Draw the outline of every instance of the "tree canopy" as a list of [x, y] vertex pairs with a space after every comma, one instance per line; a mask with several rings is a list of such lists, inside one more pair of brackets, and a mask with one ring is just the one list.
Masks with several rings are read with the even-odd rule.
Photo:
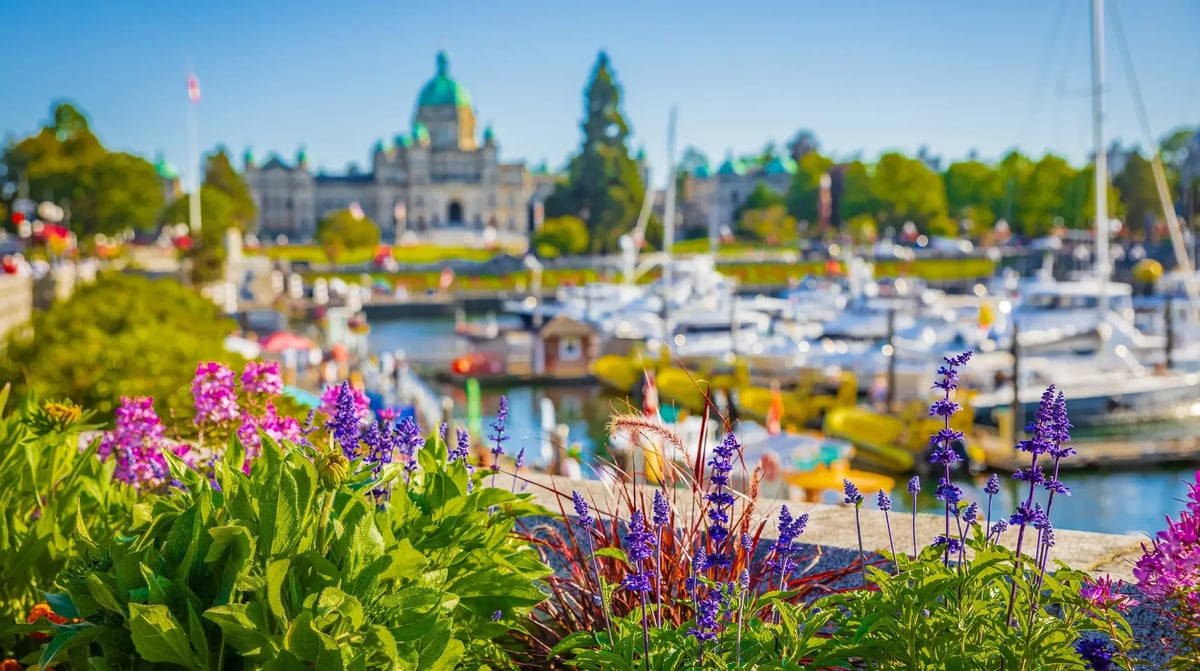
[[578, 255], [586, 252], [588, 248], [588, 231], [583, 221], [577, 217], [566, 215], [547, 219], [543, 223], [541, 229], [534, 234], [531, 241], [531, 245], [538, 255], [544, 258], [556, 258], [560, 256]]
[[79, 234], [114, 233], [127, 229], [148, 230], [153, 228], [163, 207], [163, 188], [154, 166], [145, 159], [126, 153], [108, 151], [93, 133], [84, 113], [69, 103], [59, 102], [52, 108], [50, 121], [33, 135], [9, 144], [3, 152], [4, 173], [12, 180], [25, 182], [30, 197], [36, 200], [50, 200], [63, 207], [69, 217], [66, 224]]
[[249, 188], [243, 178], [234, 168], [224, 147], [220, 147], [207, 157], [204, 181], [205, 185], [214, 188], [227, 196], [232, 207], [231, 216], [232, 224], [242, 231], [248, 231], [257, 214], [257, 208]]
[[348, 249], [373, 248], [380, 242], [380, 230], [374, 222], [359, 211], [348, 209], [332, 211], [317, 222], [316, 237], [319, 243], [326, 251], [331, 263], [336, 264], [341, 252]]
[[788, 214], [801, 221], [816, 222], [820, 220], [819, 199], [821, 180], [829, 172], [833, 165], [833, 160], [813, 150], [803, 152], [797, 160], [797, 169], [786, 198]]
[[13, 381], [18, 397], [33, 387], [41, 398], [68, 398], [85, 407], [97, 410], [100, 417], [110, 417], [121, 396], [145, 395], [154, 397], [161, 417], [169, 417], [169, 408], [190, 408], [192, 401], [187, 385], [198, 361], [234, 362], [223, 346], [223, 339], [237, 327], [211, 302], [171, 279], [151, 280], [132, 275], [106, 274], [90, 285], [81, 287], [70, 299], [34, 314], [31, 336], [10, 338], [4, 357], [0, 357], [0, 379]]
[[629, 127], [621, 111], [621, 90], [615, 78], [607, 55], [601, 51], [585, 93], [585, 116], [582, 124], [583, 140], [579, 153], [570, 160], [566, 182], [560, 184], [546, 202], [546, 214], [550, 217], [569, 215], [577, 217], [586, 223], [593, 253], [616, 250], [618, 238], [636, 221], [646, 189], [639, 166], [629, 154], [627, 143]]
[[[192, 262], [192, 280], [201, 283], [216, 280], [223, 276], [225, 257], [225, 232], [232, 227], [240, 230], [234, 217], [235, 206], [230, 198], [216, 187], [204, 184], [200, 193], [201, 231], [198, 237], [193, 234], [193, 248], [186, 253]], [[172, 203], [163, 213], [163, 221], [167, 224], [188, 223], [191, 194], [187, 194]]]
[[740, 216], [738, 224], [739, 233], [757, 240], [773, 245], [778, 245], [794, 241], [797, 237], [797, 220], [788, 214], [785, 208], [780, 204], [775, 204], [764, 208], [748, 209]]

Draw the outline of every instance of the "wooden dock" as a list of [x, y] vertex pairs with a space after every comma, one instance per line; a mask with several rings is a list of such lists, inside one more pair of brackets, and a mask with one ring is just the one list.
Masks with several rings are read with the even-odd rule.
[[[1144, 467], [1149, 466], [1188, 463], [1200, 463], [1200, 436], [1191, 436], [1182, 438], [1164, 439], [1159, 438], [1140, 441], [1134, 439], [1118, 440], [1083, 440], [1072, 443], [1078, 454], [1060, 462], [1060, 468], [1073, 470], [1090, 469], [1104, 469], [1128, 466]], [[970, 438], [984, 450], [989, 468], [1010, 473], [1029, 465], [1029, 454], [1015, 450], [1014, 441], [1004, 440], [997, 431], [977, 428]], [[1050, 460], [1042, 455], [1043, 466], [1047, 466]]]

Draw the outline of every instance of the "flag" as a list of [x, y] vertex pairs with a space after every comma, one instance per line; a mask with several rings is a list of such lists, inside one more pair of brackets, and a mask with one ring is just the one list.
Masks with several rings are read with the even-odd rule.
[[201, 98], [200, 86], [197, 77], [193, 74], [189, 74], [187, 81], [188, 99], [194, 103], [198, 103]]
[[645, 373], [643, 393], [643, 413], [645, 417], [658, 419], [659, 415], [659, 399], [653, 372], [646, 369]]

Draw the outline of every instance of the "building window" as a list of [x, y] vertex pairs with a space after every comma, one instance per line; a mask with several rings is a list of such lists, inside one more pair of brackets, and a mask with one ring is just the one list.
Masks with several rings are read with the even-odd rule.
[[582, 342], [579, 337], [571, 336], [565, 336], [559, 339], [558, 361], [578, 361], [582, 356]]

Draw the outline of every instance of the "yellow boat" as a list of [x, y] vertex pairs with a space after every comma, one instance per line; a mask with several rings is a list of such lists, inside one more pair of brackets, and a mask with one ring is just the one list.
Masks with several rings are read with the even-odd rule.
[[[782, 393], [784, 413], [783, 418], [784, 423], [800, 426], [814, 425], [819, 424], [821, 417], [834, 408], [851, 407], [857, 403], [857, 377], [847, 371], [842, 371], [837, 394], [820, 394], [815, 392], [819, 371], [802, 371], [800, 382], [794, 390]], [[737, 404], [738, 410], [747, 416], [760, 421], [765, 419], [770, 408], [772, 393], [768, 387], [748, 386], [738, 390]]]
[[[923, 458], [930, 446], [929, 437], [944, 426], [941, 417], [929, 417], [926, 404], [918, 401], [907, 406], [897, 414], [883, 414], [861, 406], [835, 408], [825, 415], [824, 430], [827, 435], [852, 442], [865, 458], [890, 470], [901, 472], [928, 467], [927, 461]], [[962, 410], [951, 419], [951, 427], [965, 433], [969, 432], [973, 424], [974, 413], [969, 396], [962, 403]], [[973, 468], [984, 462], [985, 456], [980, 448], [969, 441], [965, 448], [969, 464]]]
[[642, 361], [638, 357], [609, 354], [598, 358], [592, 365], [592, 374], [603, 386], [620, 393], [630, 393], [641, 380], [646, 366], [654, 367], [653, 362]]
[[786, 471], [781, 475], [788, 484], [805, 490], [809, 501], [819, 501], [821, 494], [826, 491], [843, 491], [844, 480], [848, 480], [863, 492], [871, 492], [880, 490], [891, 491], [895, 484], [894, 478], [880, 474], [851, 469], [842, 461], [838, 461], [829, 466], [822, 464], [808, 471]]

